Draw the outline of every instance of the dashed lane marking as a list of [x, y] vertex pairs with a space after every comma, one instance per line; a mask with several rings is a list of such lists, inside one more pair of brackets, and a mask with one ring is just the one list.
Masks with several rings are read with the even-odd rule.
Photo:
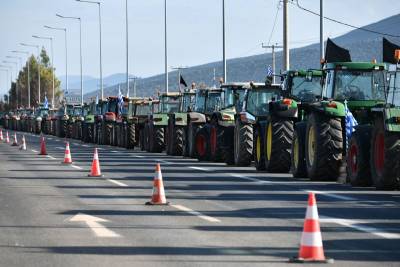
[[120, 153], [117, 151], [113, 150], [110, 152], [115, 153]]
[[53, 160], [55, 160], [57, 159], [51, 156], [52, 155], [47, 155], [47, 158], [49, 158]]
[[388, 239], [400, 239], [400, 234], [395, 233], [391, 233], [385, 232], [377, 228], [364, 225], [368, 223], [367, 221], [343, 219], [334, 218], [321, 216], [320, 221], [320, 222], [325, 223], [334, 223], [355, 229], [359, 231], [365, 232], [381, 237]]
[[108, 181], [115, 184], [120, 186], [123, 187], [128, 187], [128, 185], [124, 183], [111, 179], [105, 179]]
[[199, 167], [191, 166], [188, 168], [196, 170], [204, 171], [208, 172], [206, 171], [210, 171], [210, 169]]
[[32, 149], [31, 151], [35, 153], [38, 153], [38, 151]]
[[80, 170], [84, 169], [80, 167], [75, 165], [70, 165], [71, 167], [79, 170]]
[[357, 200], [355, 198], [342, 195], [340, 195], [333, 193], [320, 191], [310, 190], [303, 190], [310, 193], [311, 192], [315, 193], [316, 194], [324, 195], [328, 197], [335, 198], [340, 200], [349, 201], [353, 201]]
[[64, 150], [64, 148], [62, 147], [55, 147], [55, 148], [60, 150]]
[[219, 219], [205, 215], [199, 212], [193, 210], [184, 206], [180, 205], [170, 205], [173, 207], [179, 210], [186, 212], [190, 214], [198, 217], [209, 222], [218, 223], [222, 222]]
[[85, 147], [89, 147], [90, 146], [84, 144], [81, 146]]

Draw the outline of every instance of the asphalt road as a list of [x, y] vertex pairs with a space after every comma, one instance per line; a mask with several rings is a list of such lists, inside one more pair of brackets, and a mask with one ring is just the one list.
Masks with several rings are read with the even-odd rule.
[[[70, 139], [73, 165], [61, 165], [64, 154], [64, 140], [47, 135], [47, 151], [50, 156], [38, 156], [39, 146], [39, 136], [26, 134], [28, 151], [23, 151], [2, 142], [0, 147], [0, 266], [222, 266], [277, 266], [290, 265], [287, 260], [298, 253], [307, 200], [308, 191], [316, 191], [325, 255], [335, 260], [334, 266], [400, 266], [400, 191], [380, 192], [370, 188], [354, 188], [340, 184], [293, 179], [290, 175], [258, 173], [252, 168], [229, 167], [218, 163], [204, 163], [191, 159], [128, 150], [107, 146], [98, 146], [103, 178], [87, 177], [93, 155], [94, 145]], [[145, 206], [145, 202], [150, 200], [155, 166], [158, 161], [161, 165], [167, 199], [170, 206]]]

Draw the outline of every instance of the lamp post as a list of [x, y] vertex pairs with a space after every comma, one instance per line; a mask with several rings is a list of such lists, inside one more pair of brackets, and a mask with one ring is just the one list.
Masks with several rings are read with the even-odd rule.
[[128, 0], [125, 0], [126, 26], [126, 84], [128, 96], [129, 98], [129, 79], [130, 81], [129, 74], [129, 37], [128, 13]]
[[[133, 97], [136, 97], [137, 96], [136, 83], [138, 79], [139, 78], [135, 76], [133, 77], [129, 77], [129, 80], [133, 80]], [[129, 93], [127, 93], [127, 97], [129, 97]], [[128, 90], [127, 92], [129, 92]]]
[[29, 54], [31, 53], [24, 51], [19, 51], [15, 50], [10, 52], [14, 53], [23, 54], [24, 54], [28, 57], [27, 66], [27, 78], [28, 94], [28, 108], [30, 108], [30, 69]]
[[40, 66], [41, 62], [40, 57], [40, 49], [38, 45], [34, 45], [23, 43], [20, 44], [20, 45], [28, 47], [33, 47], [37, 48], [38, 54], [38, 100], [40, 104]]
[[54, 109], [54, 105], [55, 87], [55, 82], [54, 65], [54, 59], [53, 42], [53, 38], [51, 37], [45, 37], [34, 35], [32, 37], [37, 39], [50, 40], [51, 48], [51, 57], [52, 77], [52, 106]]
[[82, 49], [82, 26], [81, 19], [80, 17], [66, 16], [65, 16], [58, 14], [55, 15], [57, 16], [64, 19], [70, 19], [77, 20], [79, 21], [80, 39], [80, 76], [81, 94], [81, 106], [83, 106], [83, 68]]
[[226, 54], [226, 31], [225, 26], [226, 22], [225, 13], [225, 0], [222, 0], [222, 27], [223, 51], [223, 82], [226, 83], [227, 81], [227, 71]]
[[93, 4], [97, 4], [98, 6], [99, 24], [99, 44], [100, 62], [100, 81], [101, 99], [105, 98], [104, 97], [103, 83], [102, 66], [102, 38], [101, 13], [101, 2], [92, 1], [80, 0], [76, 0], [77, 2], [81, 2]]
[[67, 37], [67, 30], [68, 29], [64, 28], [53, 27], [45, 25], [44, 27], [48, 29], [60, 31], [64, 31], [65, 39], [65, 71], [66, 87], [65, 91], [68, 92], [69, 89], [68, 84], [68, 54]]
[[4, 68], [2, 70], [7, 72], [7, 78], [9, 73], [10, 73], [10, 90], [8, 96], [8, 104], [10, 104], [10, 97], [11, 93], [10, 95], [12, 84], [12, 67], [10, 66], [4, 65], [0, 65], [0, 68]]
[[[20, 97], [18, 95], [18, 91], [19, 91], [19, 95], [21, 96], [21, 92], [20, 92], [21, 90], [18, 90], [18, 86], [19, 74], [17, 70], [16, 76], [17, 74], [16, 79], [16, 91], [17, 105], [18, 107], [18, 103], [21, 102], [20, 104], [22, 104], [22, 101], [19, 101]], [[22, 70], [22, 59], [21, 57], [13, 56], [5, 56], [8, 58], [14, 59], [18, 59], [19, 61], [20, 70]], [[19, 89], [21, 89], [20, 87]]]
[[165, 90], [168, 94], [169, 89], [169, 85], [168, 68], [168, 51], [167, 26], [167, 0], [165, 0], [164, 3], [164, 31], [165, 37], [164, 35], [165, 41], [164, 39], [165, 51]]
[[[2, 68], [1, 64], [0, 66], [0, 71], [6, 72], [6, 84], [8, 82], [9, 74], [9, 69], [7, 68]], [[8, 105], [9, 103], [9, 95], [11, 94], [8, 94]], [[5, 67], [7, 67], [6, 65]]]
[[8, 61], [4, 60], [3, 63], [11, 64], [15, 64], [15, 70], [16, 74], [15, 78], [16, 88], [16, 106], [18, 109], [18, 84], [17, 80], [18, 72], [18, 62], [10, 61]]

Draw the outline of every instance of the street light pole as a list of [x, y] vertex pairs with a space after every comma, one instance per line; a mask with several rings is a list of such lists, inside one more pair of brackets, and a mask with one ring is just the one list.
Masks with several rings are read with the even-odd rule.
[[68, 54], [67, 37], [67, 30], [66, 28], [62, 28], [52, 27], [45, 25], [44, 27], [48, 29], [62, 31], [64, 31], [65, 37], [65, 72], [66, 86], [66, 90], [64, 91], [68, 92], [69, 88], [68, 81]]
[[290, 0], [283, 0], [283, 50], [284, 62], [283, 67], [284, 71], [285, 71], [289, 70], [290, 66], [289, 41], [288, 30], [289, 26], [288, 17], [288, 1]]
[[15, 68], [16, 74], [15, 78], [16, 88], [16, 107], [18, 108], [18, 81], [18, 62], [10, 61], [3, 61], [3, 63], [14, 64], [15, 64]]
[[[129, 55], [129, 32], [128, 15], [128, 0], [125, 0], [126, 22], [126, 82], [127, 92], [129, 92]], [[127, 96], [129, 97], [129, 93]]]
[[[137, 97], [136, 83], [138, 78], [138, 77], [134, 76], [135, 77], [130, 77], [129, 79], [134, 81], [133, 84], [133, 97]], [[126, 95], [129, 97], [129, 94]]]
[[223, 79], [225, 84], [227, 81], [227, 72], [226, 53], [226, 30], [225, 26], [226, 22], [225, 13], [225, 0], [222, 0], [222, 25], [223, 37], [222, 35], [223, 43]]
[[53, 42], [53, 38], [51, 37], [42, 37], [34, 35], [31, 37], [38, 39], [50, 40], [51, 48], [51, 58], [52, 76], [52, 106], [54, 109], [55, 88], [55, 81], [54, 64], [54, 59]]
[[[17, 71], [16, 76], [17, 74], [16, 79], [16, 91], [17, 105], [17, 107], [19, 102], [22, 106], [22, 101], [20, 101], [20, 97], [18, 95], [18, 91], [20, 96], [21, 96], [21, 92], [20, 91], [22, 90], [18, 90], [18, 82], [19, 78], [19, 74]], [[19, 61], [20, 70], [22, 70], [22, 59], [21, 57], [13, 56], [6, 56], [7, 58], [18, 59]], [[19, 89], [21, 89], [20, 87]]]
[[168, 46], [167, 37], [168, 37], [167, 32], [167, 0], [164, 0], [164, 30], [165, 38], [164, 42], [165, 48], [165, 90], [167, 94], [169, 90], [169, 86], [168, 67]]
[[82, 50], [82, 27], [81, 18], [79, 17], [61, 16], [63, 15], [56, 14], [56, 16], [57, 16], [64, 19], [72, 19], [77, 20], [79, 21], [80, 37], [80, 77], [81, 95], [81, 106], [83, 106], [83, 67]]
[[323, 6], [323, 0], [320, 0], [320, 61], [321, 59], [321, 62], [324, 57], [324, 23]]
[[38, 96], [39, 98], [38, 99], [40, 104], [40, 63], [41, 65], [40, 56], [40, 49], [38, 45], [34, 45], [22, 43], [20, 45], [28, 47], [33, 47], [37, 48], [38, 54]]
[[[0, 67], [4, 67], [6, 68], [1, 69], [3, 68], [0, 68], [0, 71], [6, 71], [6, 83], [7, 83], [9, 76], [9, 69], [8, 67], [10, 66], [6, 66], [0, 65]], [[8, 104], [10, 104], [10, 93], [8, 93]], [[10, 82], [12, 79], [13, 78], [10, 78]]]
[[2, 65], [0, 65], [0, 67], [5, 68], [7, 69], [5, 69], [7, 72], [7, 77], [10, 72], [10, 88], [8, 96], [8, 104], [10, 104], [10, 100], [12, 85], [12, 66]]
[[93, 4], [97, 4], [98, 6], [99, 24], [99, 33], [100, 43], [99, 41], [100, 47], [99, 49], [100, 53], [100, 85], [101, 95], [101, 99], [104, 99], [104, 92], [103, 83], [102, 58], [102, 32], [101, 13], [101, 2], [92, 1], [80, 0], [76, 0], [77, 2], [81, 2]]
[[15, 50], [10, 52], [14, 53], [25, 54], [27, 57], [27, 79], [28, 95], [28, 108], [30, 108], [30, 60], [29, 62], [30, 56], [29, 58], [30, 53], [25, 51], [19, 51]]

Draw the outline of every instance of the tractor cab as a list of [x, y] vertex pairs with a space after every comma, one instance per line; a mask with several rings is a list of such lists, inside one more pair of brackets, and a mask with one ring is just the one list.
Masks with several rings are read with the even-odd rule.
[[323, 75], [322, 71], [318, 70], [298, 70], [294, 71], [292, 70], [284, 73], [283, 78], [282, 89], [285, 94], [290, 98], [292, 98], [299, 103], [311, 103], [316, 101], [321, 98], [322, 92], [322, 84], [321, 82]]
[[164, 114], [179, 112], [181, 107], [181, 100], [182, 96], [181, 93], [177, 93], [173, 92], [175, 93], [164, 93], [159, 96], [160, 102], [159, 113]]

